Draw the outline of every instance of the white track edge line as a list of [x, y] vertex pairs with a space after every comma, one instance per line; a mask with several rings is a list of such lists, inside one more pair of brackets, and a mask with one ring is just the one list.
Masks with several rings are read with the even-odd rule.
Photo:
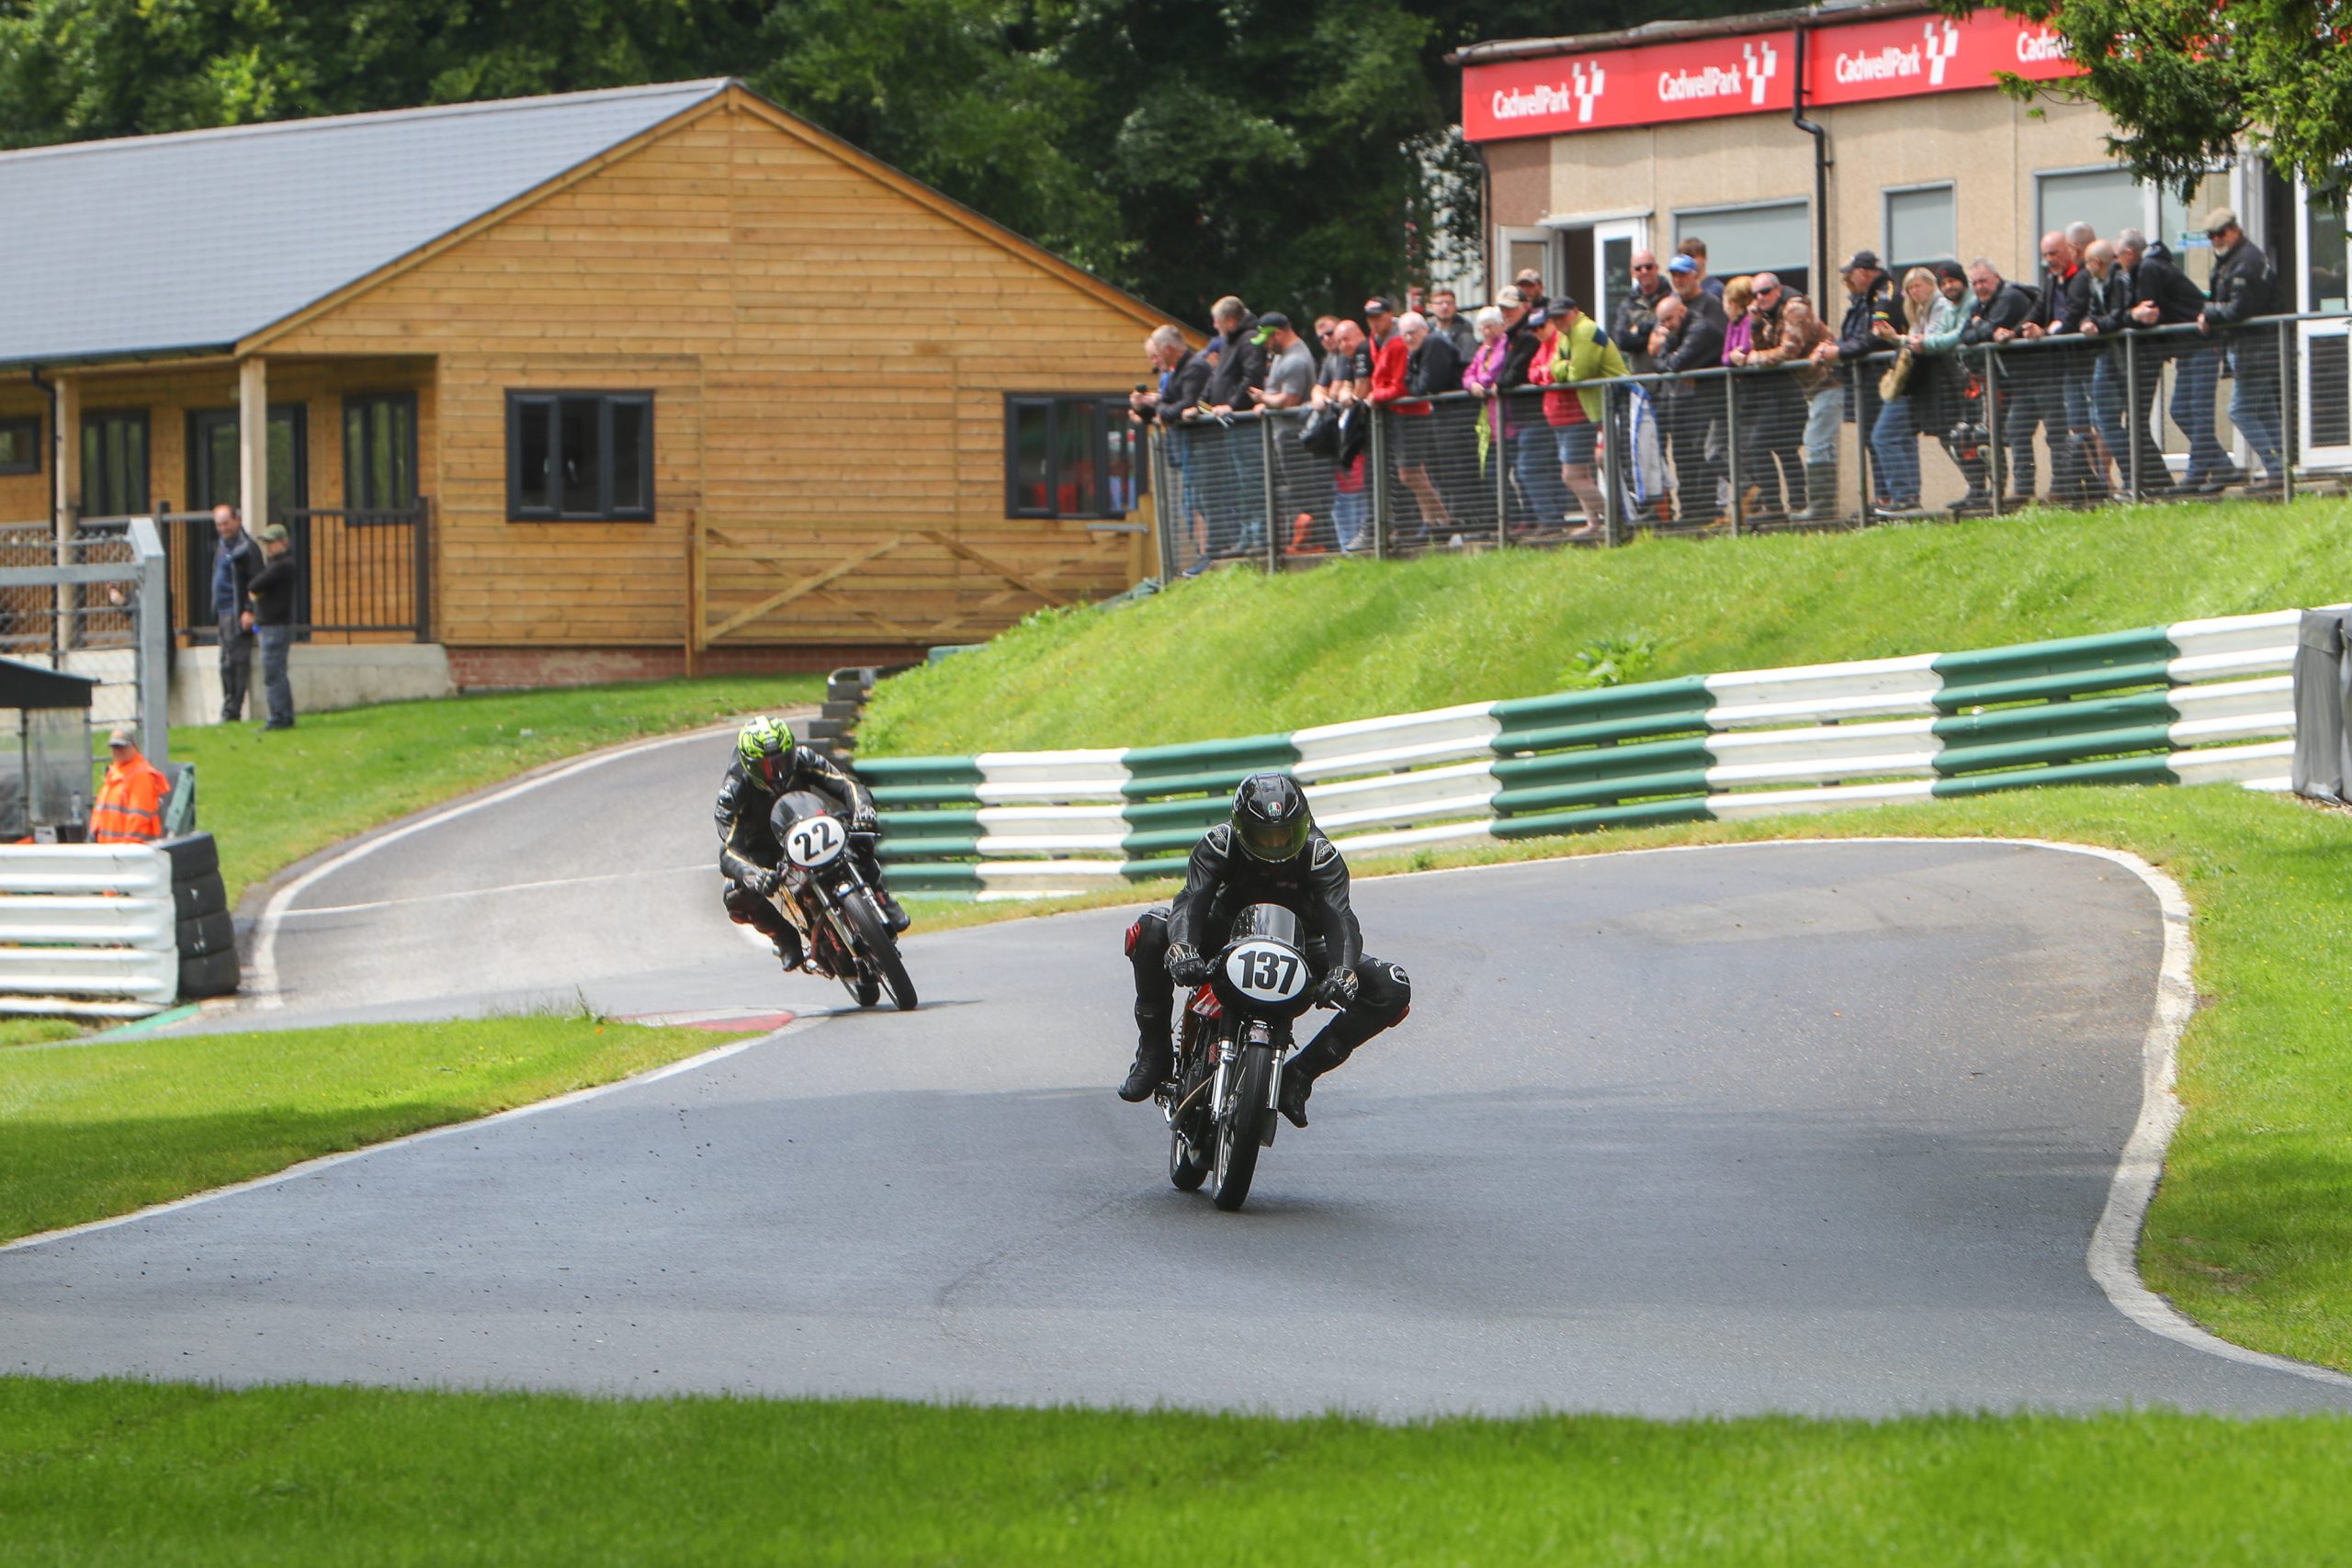
[[659, 748], [707, 739], [712, 731], [707, 728], [628, 744], [597, 752], [431, 814], [402, 826], [361, 840], [293, 880], [272, 896], [258, 923], [252, 969], [257, 1010], [275, 1010], [285, 1007], [275, 958], [276, 938], [293, 899], [319, 880], [384, 846], [453, 819], [503, 802], [572, 774]]
[[628, 1077], [483, 1116], [429, 1128], [379, 1143], [307, 1160], [269, 1174], [84, 1224], [40, 1233], [0, 1243], [0, 1254], [57, 1243], [304, 1178], [349, 1162], [427, 1141], [484, 1128], [576, 1104], [702, 1068], [823, 1021], [826, 1014], [798, 1016], [780, 1029], [746, 1040], [734, 1042]]

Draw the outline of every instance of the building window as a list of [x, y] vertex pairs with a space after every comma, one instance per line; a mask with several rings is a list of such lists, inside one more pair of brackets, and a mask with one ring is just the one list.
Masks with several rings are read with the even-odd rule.
[[0, 476], [32, 475], [41, 471], [40, 443], [41, 425], [39, 416], [0, 418]]
[[1008, 516], [1098, 519], [1124, 517], [1135, 505], [1138, 472], [1136, 427], [1128, 420], [1125, 398], [1087, 394], [1067, 396], [1012, 394], [1005, 398], [1005, 456]]
[[1812, 242], [1809, 202], [1799, 200], [1733, 207], [1677, 210], [1673, 215], [1676, 245], [1694, 236], [1707, 243], [1709, 276], [1721, 279], [1769, 270], [1776, 274], [1788, 293], [1809, 292]]
[[345, 398], [344, 406], [345, 502], [350, 512], [402, 512], [413, 507], [417, 499], [416, 465], [416, 399], [411, 392]]
[[142, 514], [150, 509], [148, 417], [144, 410], [86, 412], [83, 423], [83, 515], [94, 517]]
[[2149, 226], [2146, 191], [2121, 167], [2097, 168], [2037, 175], [2037, 220], [2030, 243], [2033, 259], [2028, 275], [2039, 275], [2040, 236], [2052, 231], [2062, 231], [2077, 221], [2088, 222], [2099, 236], [2110, 238], [2122, 228]]
[[653, 396], [650, 393], [508, 392], [507, 397], [508, 511], [509, 521], [650, 521], [653, 515]]
[[1955, 186], [1947, 184], [1884, 190], [1883, 255], [1888, 270], [1900, 279], [1911, 267], [1957, 260]]

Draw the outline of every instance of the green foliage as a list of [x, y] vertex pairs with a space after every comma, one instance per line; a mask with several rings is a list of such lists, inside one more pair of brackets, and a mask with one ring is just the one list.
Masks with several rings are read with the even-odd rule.
[[1563, 690], [1593, 690], [1639, 682], [1650, 678], [1658, 653], [1655, 637], [1646, 630], [1599, 637], [1576, 651], [1560, 682]]
[[[2320, 189], [2338, 188], [2352, 171], [2352, 48], [2346, 42], [2352, 12], [2337, 0], [2238, 0], [2221, 10], [2205, 0], [2021, 0], [2002, 9], [2045, 24], [2063, 36], [2087, 74], [2070, 84], [2006, 83], [2018, 98], [2047, 96], [2096, 102], [2120, 130], [2108, 146], [2142, 178], [2187, 192], [2202, 175], [2233, 160], [2241, 136], [2278, 166]], [[1962, 15], [1974, 7], [1966, 0], [1939, 0], [1945, 9]]]

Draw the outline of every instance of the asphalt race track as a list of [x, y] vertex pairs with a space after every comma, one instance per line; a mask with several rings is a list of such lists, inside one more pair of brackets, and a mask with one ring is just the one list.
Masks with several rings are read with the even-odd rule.
[[1132, 1042], [1119, 913], [1060, 917], [910, 939], [922, 1010], [830, 1016], [840, 989], [779, 975], [720, 915], [707, 809], [725, 751], [708, 738], [623, 754], [429, 826], [310, 877], [270, 936], [284, 1006], [263, 1021], [416, 1016], [581, 998], [619, 1012], [794, 1010], [805, 1021], [729, 1058], [536, 1114], [459, 1129], [113, 1227], [0, 1251], [1, 1366], [50, 1374], [825, 1394], [1416, 1413], [1566, 1408], [1663, 1414], [2172, 1405], [2233, 1412], [2352, 1407], [2352, 1387], [2222, 1359], [2135, 1326], [2093, 1284], [2085, 1253], [2141, 1100], [2141, 1059], [2162, 948], [2156, 899], [2128, 870], [2086, 856], [1999, 844], [1763, 846], [1544, 863], [1360, 884], [1370, 945], [1413, 974], [1413, 1016], [1317, 1089], [1309, 1132], [1283, 1129], [1239, 1215], [1169, 1188], [1159, 1114], [1113, 1098]]

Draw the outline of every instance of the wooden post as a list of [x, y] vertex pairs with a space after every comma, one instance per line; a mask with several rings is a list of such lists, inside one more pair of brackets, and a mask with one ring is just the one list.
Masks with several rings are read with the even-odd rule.
[[[55, 378], [54, 427], [52, 431], [53, 519], [56, 562], [69, 565], [69, 547], [82, 506], [84, 492], [81, 384], [78, 376], [60, 374]], [[74, 642], [74, 587], [60, 584], [54, 594], [51, 651], [61, 652]]]
[[238, 363], [239, 412], [239, 490], [241, 516], [247, 528], [256, 535], [268, 522], [268, 441], [269, 426], [266, 359], [254, 355]]
[[687, 509], [687, 584], [686, 623], [684, 645], [685, 672], [690, 678], [701, 675], [707, 618], [707, 574], [705, 544], [698, 509]]

